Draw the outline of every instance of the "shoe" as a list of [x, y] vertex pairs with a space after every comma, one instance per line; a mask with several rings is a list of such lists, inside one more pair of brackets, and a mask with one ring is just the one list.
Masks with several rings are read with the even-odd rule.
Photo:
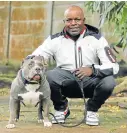
[[98, 116], [97, 112], [89, 111], [87, 111], [86, 118], [86, 124], [89, 125], [94, 126], [98, 126], [99, 124], [99, 114]]
[[[70, 115], [70, 111], [68, 107], [65, 111], [55, 111], [55, 113], [54, 116], [55, 116], [56, 120], [54, 119], [54, 117], [52, 118], [52, 122], [53, 124], [57, 124], [57, 123], [64, 123], [66, 118]], [[56, 120], [58, 120], [56, 121]]]

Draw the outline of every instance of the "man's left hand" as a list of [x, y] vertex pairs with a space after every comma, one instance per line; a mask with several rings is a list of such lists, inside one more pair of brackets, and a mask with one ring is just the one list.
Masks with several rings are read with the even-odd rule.
[[81, 79], [82, 79], [86, 76], [88, 76], [88, 77], [92, 75], [93, 71], [91, 67], [81, 67], [75, 70], [75, 72], [76, 76]]

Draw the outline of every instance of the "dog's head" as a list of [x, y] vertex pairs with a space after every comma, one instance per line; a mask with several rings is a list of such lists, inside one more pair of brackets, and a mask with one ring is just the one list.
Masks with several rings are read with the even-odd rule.
[[28, 81], [40, 81], [42, 76], [44, 75], [47, 64], [44, 59], [44, 57], [40, 56], [35, 56], [35, 57], [27, 59], [24, 60], [21, 67], [22, 71], [22, 74], [24, 78]]

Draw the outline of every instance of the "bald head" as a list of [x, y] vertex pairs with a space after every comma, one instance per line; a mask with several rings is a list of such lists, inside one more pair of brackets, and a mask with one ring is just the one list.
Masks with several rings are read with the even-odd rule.
[[66, 29], [67, 32], [72, 36], [76, 36], [78, 35], [83, 31], [84, 27], [84, 22], [85, 22], [83, 10], [78, 6], [72, 6], [68, 7], [65, 11], [64, 16], [64, 21]]
[[84, 18], [84, 14], [82, 9], [78, 6], [72, 5], [74, 6], [70, 6], [65, 10], [64, 14], [64, 18], [67, 18], [69, 16], [67, 15], [73, 14], [77, 14], [83, 19]]

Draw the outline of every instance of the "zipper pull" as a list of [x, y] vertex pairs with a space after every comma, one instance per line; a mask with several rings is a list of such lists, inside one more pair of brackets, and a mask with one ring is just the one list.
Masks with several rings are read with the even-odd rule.
[[81, 47], [78, 47], [78, 51], [79, 61], [79, 67], [82, 67], [83, 63], [82, 62], [82, 51]]

